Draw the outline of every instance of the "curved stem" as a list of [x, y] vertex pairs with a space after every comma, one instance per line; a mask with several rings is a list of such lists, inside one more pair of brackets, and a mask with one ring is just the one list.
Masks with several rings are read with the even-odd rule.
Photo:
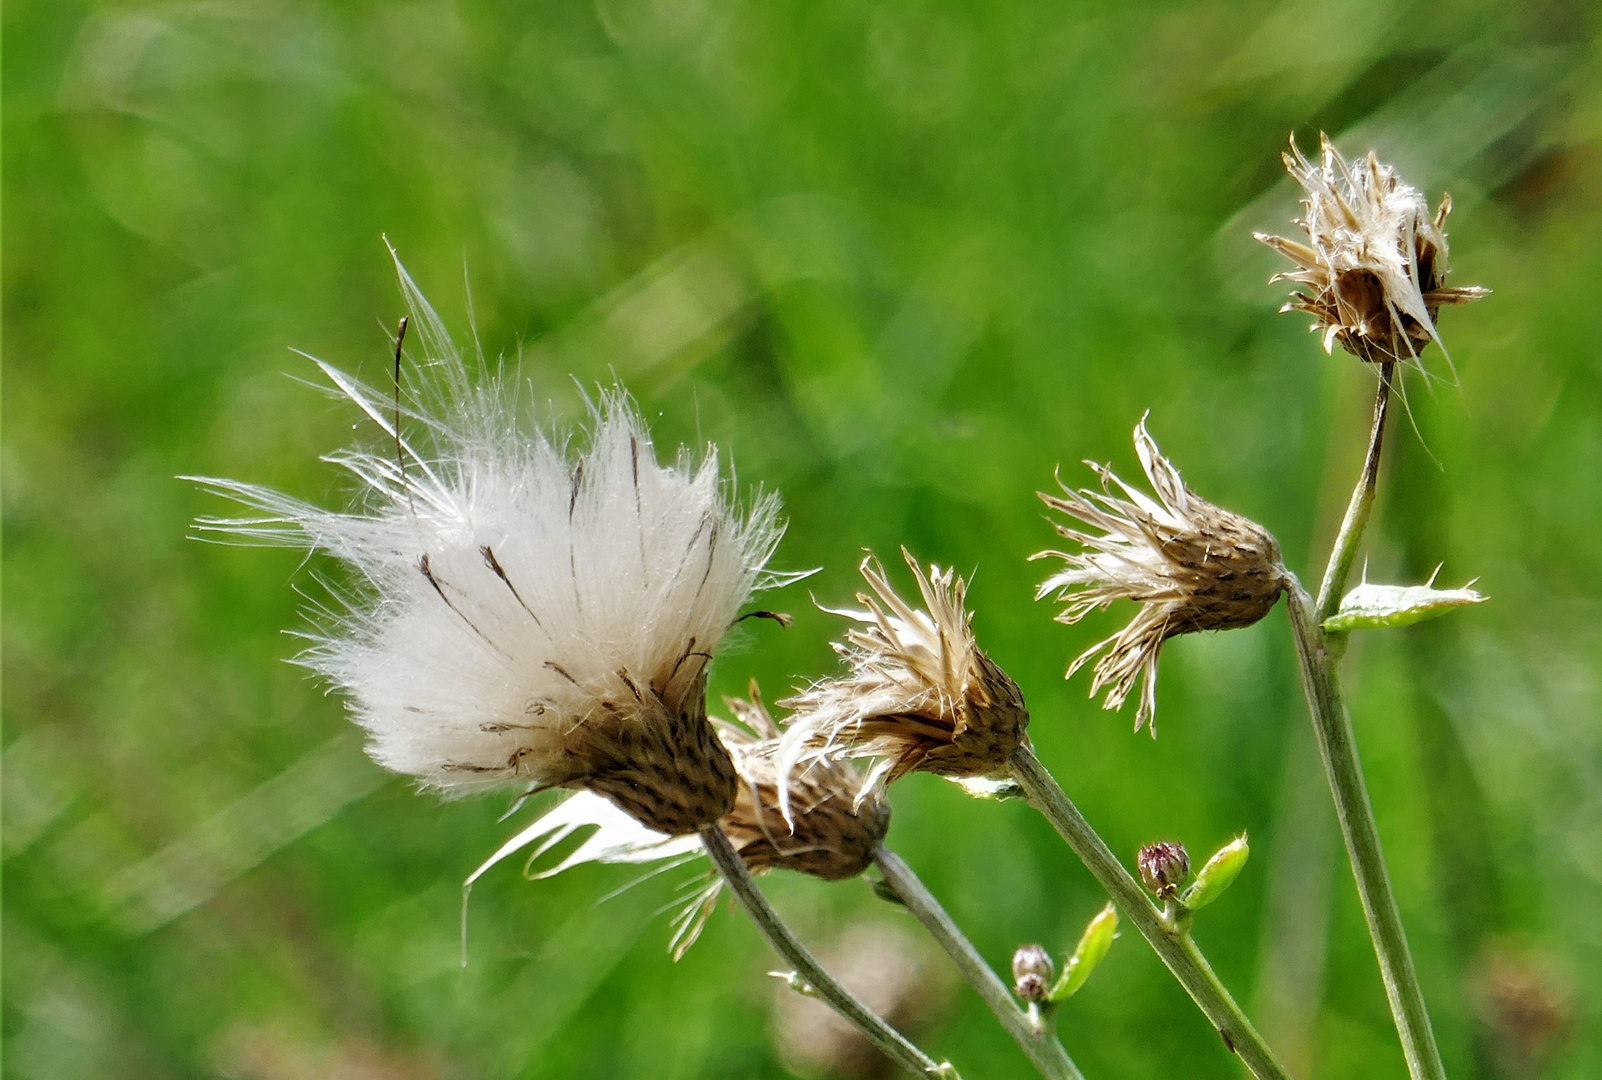
[[1133, 923], [1220, 1034], [1227, 1047], [1237, 1054], [1257, 1080], [1289, 1080], [1289, 1076], [1214, 972], [1188, 933], [1162, 915], [1132, 876], [1093, 829], [1029, 747], [1020, 747], [1011, 758], [1011, 771], [1032, 803], [1053, 825], [1065, 841], [1106, 890], [1125, 917]]
[[721, 829], [714, 825], [701, 830], [700, 837], [711, 860], [773, 947], [787, 961], [809, 989], [857, 1029], [872, 1044], [909, 1073], [948, 1080], [960, 1080], [950, 1063], [937, 1063], [839, 984], [790, 930], [762, 893]]
[[1347, 711], [1339, 683], [1336, 657], [1317, 622], [1306, 592], [1297, 583], [1289, 592], [1290, 615], [1306, 695], [1337, 814], [1399, 1037], [1412, 1080], [1445, 1080], [1445, 1075], [1390, 882]]
[[1323, 577], [1315, 610], [1319, 624], [1337, 611], [1374, 503], [1382, 454], [1383, 440], [1391, 394], [1394, 364], [1380, 364], [1380, 377], [1375, 399], [1369, 445], [1359, 482], [1355, 487]]
[[1050, 1020], [1037, 1010], [1026, 1012], [1016, 1004], [1011, 993], [909, 866], [895, 853], [881, 845], [875, 855], [875, 862], [889, 885], [947, 953], [963, 975], [1043, 1076], [1056, 1080], [1084, 1080], [1082, 1076], [1055, 1035]]

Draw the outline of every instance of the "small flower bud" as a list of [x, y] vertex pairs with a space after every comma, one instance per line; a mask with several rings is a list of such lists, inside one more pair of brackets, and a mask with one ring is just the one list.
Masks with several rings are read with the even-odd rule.
[[1249, 853], [1247, 838], [1242, 835], [1216, 852], [1198, 873], [1194, 882], [1184, 895], [1183, 904], [1192, 910], [1197, 910], [1216, 900], [1232, 883], [1246, 863]]
[[1189, 875], [1190, 864], [1188, 854], [1183, 845], [1177, 842], [1164, 841], [1143, 846], [1139, 851], [1137, 859], [1138, 871], [1143, 882], [1154, 895], [1163, 899], [1171, 898]]
[[1013, 955], [1012, 968], [1015, 981], [1015, 992], [1019, 998], [1027, 1002], [1036, 1003], [1047, 1000], [1048, 992], [1055, 974], [1055, 965], [1047, 951], [1040, 944], [1026, 944], [1018, 948]]
[[1114, 904], [1108, 903], [1088, 924], [1074, 952], [1065, 963], [1062, 977], [1049, 993], [1048, 1000], [1056, 1002], [1066, 999], [1082, 987], [1096, 967], [1106, 955], [1116, 935], [1118, 918]]

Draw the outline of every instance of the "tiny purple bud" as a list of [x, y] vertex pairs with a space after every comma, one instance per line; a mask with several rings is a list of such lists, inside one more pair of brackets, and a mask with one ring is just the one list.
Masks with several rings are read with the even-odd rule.
[[1143, 846], [1137, 855], [1137, 865], [1142, 882], [1157, 897], [1167, 899], [1174, 896], [1178, 888], [1188, 878], [1190, 867], [1188, 853], [1181, 843], [1169, 841], [1164, 841]]

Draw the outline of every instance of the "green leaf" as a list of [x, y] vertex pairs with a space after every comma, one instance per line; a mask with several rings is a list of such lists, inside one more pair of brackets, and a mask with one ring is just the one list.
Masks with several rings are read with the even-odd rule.
[[1062, 1001], [1079, 990], [1107, 953], [1116, 935], [1118, 918], [1113, 904], [1108, 903], [1088, 924], [1074, 952], [1066, 961], [1061, 976], [1048, 993], [1047, 1000], [1054, 1003]]
[[1197, 875], [1193, 884], [1180, 901], [1193, 912], [1215, 901], [1233, 882], [1244, 866], [1249, 856], [1249, 848], [1246, 836], [1242, 835], [1215, 853]]
[[1488, 598], [1470, 588], [1443, 590], [1428, 586], [1402, 586], [1369, 584], [1365, 582], [1354, 588], [1344, 596], [1338, 611], [1323, 622], [1325, 632], [1337, 632], [1386, 627], [1405, 626], [1439, 616], [1454, 608], [1480, 603]]

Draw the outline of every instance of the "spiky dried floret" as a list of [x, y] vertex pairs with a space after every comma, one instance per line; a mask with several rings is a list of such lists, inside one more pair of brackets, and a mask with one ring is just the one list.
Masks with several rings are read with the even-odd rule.
[[326, 613], [301, 661], [346, 693], [375, 761], [452, 793], [508, 783], [590, 788], [657, 831], [676, 835], [704, 827], [727, 812], [736, 794], [734, 766], [705, 717], [705, 666], [751, 591], [769, 583], [763, 569], [781, 534], [775, 498], [761, 495], [744, 511], [731, 502], [713, 447], [698, 461], [682, 450], [673, 464], [661, 465], [639, 414], [621, 392], [607, 393], [593, 406], [586, 446], [577, 451], [520, 420], [515, 384], [498, 373], [473, 378], [433, 310], [397, 262], [401, 283], [428, 359], [412, 373], [420, 402], [410, 413], [416, 442], [398, 433], [382, 396], [318, 360], [327, 377], [393, 439], [396, 452], [349, 450], [330, 456], [359, 480], [363, 505], [350, 512], [331, 511], [267, 488], [231, 480], [204, 480], [208, 487], [257, 511], [253, 517], [204, 519], [200, 527], [254, 542], [325, 550], [353, 570], [356, 583], [339, 612]]
[[[1031, 558], [1061, 558], [1068, 566], [1038, 587], [1037, 600], [1054, 594], [1068, 605], [1056, 618], [1069, 625], [1121, 598], [1143, 604], [1135, 618], [1117, 634], [1092, 646], [1071, 663], [1068, 676], [1105, 649], [1095, 667], [1091, 696], [1107, 685], [1104, 709], [1120, 709], [1138, 678], [1143, 679], [1135, 731], [1154, 719], [1156, 670], [1163, 643], [1172, 636], [1204, 630], [1222, 630], [1252, 625], [1270, 610], [1289, 581], [1276, 540], [1260, 526], [1194, 495], [1151, 438], [1142, 419], [1134, 431], [1135, 448], [1157, 500], [1128, 485], [1104, 466], [1086, 462], [1101, 478], [1102, 490], [1073, 490], [1059, 481], [1063, 496], [1039, 493], [1043, 502], [1089, 528], [1053, 523], [1059, 534], [1081, 546], [1076, 552], [1043, 551]], [[1124, 497], [1111, 493], [1115, 484]]]
[[872, 775], [890, 782], [915, 769], [953, 777], [987, 776], [1004, 770], [1012, 753], [1024, 739], [1028, 715], [1018, 686], [977, 645], [965, 605], [966, 583], [951, 570], [932, 565], [927, 575], [905, 548], [902, 555], [914, 574], [924, 606], [916, 609], [895, 592], [878, 561], [869, 554], [859, 568], [873, 593], [858, 593], [861, 610], [832, 611], [859, 623], [835, 649], [849, 664], [850, 674], [820, 682], [780, 705], [794, 710], [780, 750], [780, 772], [809, 768], [811, 762], [858, 755], [881, 758]]
[[1296, 222], [1307, 236], [1307, 244], [1259, 232], [1255, 237], [1292, 261], [1298, 268], [1274, 276], [1301, 286], [1282, 310], [1311, 313], [1327, 353], [1336, 342], [1360, 359], [1375, 362], [1415, 361], [1430, 341], [1441, 342], [1434, 322], [1440, 306], [1472, 302], [1489, 294], [1483, 287], [1447, 287], [1448, 255], [1444, 225], [1452, 203], [1444, 196], [1433, 217], [1421, 192], [1401, 180], [1394, 168], [1377, 160], [1373, 152], [1350, 166], [1323, 134], [1319, 163], [1311, 163], [1291, 141], [1290, 151], [1283, 155], [1288, 172], [1303, 186], [1305, 216]]
[[[726, 704], [753, 735], [733, 725], [719, 723], [720, 734], [730, 750], [742, 782], [734, 808], [720, 823], [746, 865], [756, 873], [775, 867], [800, 871], [826, 880], [844, 880], [866, 871], [889, 828], [890, 810], [883, 787], [844, 761], [820, 761], [815, 767], [782, 777], [777, 764], [781, 731], [768, 712], [753, 681], [747, 700], [725, 699]], [[789, 808], [788, 822], [780, 811], [781, 805]]]

